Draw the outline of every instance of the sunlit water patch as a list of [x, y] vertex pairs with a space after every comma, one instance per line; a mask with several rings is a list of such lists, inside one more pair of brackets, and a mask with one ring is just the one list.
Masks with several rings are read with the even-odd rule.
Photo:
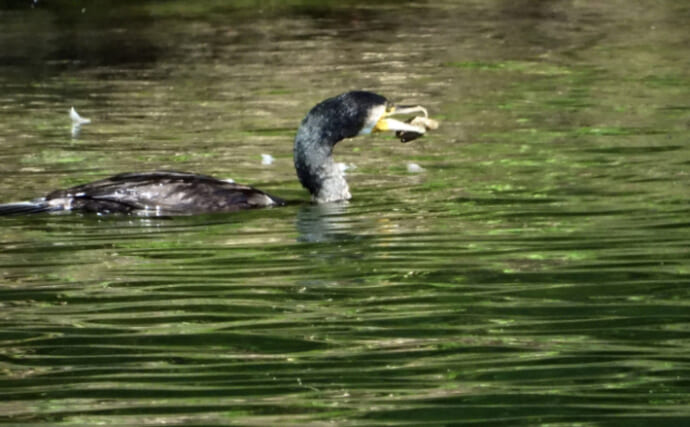
[[[0, 218], [0, 420], [8, 423], [87, 424], [406, 424], [683, 425], [688, 419], [688, 355], [690, 267], [688, 108], [687, 6], [665, 1], [642, 10], [621, 1], [599, 6], [559, 2], [517, 2], [516, 6], [500, 2], [348, 4], [267, 3], [264, 7], [170, 2], [86, 9], [39, 4], [34, 10], [2, 8], [1, 63], [0, 202], [26, 200], [52, 189], [131, 170], [172, 169], [212, 174], [261, 187], [290, 201], [287, 207], [232, 214], [158, 218], [58, 215]], [[374, 90], [402, 103], [424, 104], [441, 123], [439, 130], [406, 145], [384, 134], [342, 142], [335, 157], [346, 165], [353, 201], [316, 207], [297, 183], [292, 164], [292, 138], [302, 116], [315, 102], [353, 87]], [[92, 120], [76, 137], [70, 134], [70, 105]], [[37, 50], [16, 44], [29, 30], [43, 41]]]

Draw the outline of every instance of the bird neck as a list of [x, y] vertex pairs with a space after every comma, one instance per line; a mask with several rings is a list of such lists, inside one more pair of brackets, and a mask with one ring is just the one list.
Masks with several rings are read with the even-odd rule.
[[303, 186], [308, 189], [314, 202], [323, 203], [351, 199], [349, 188], [342, 172], [334, 161], [332, 154], [334, 146], [343, 138], [355, 135], [345, 135], [338, 132], [333, 132], [322, 125], [324, 123], [316, 123], [308, 116], [302, 123], [295, 138], [294, 151], [294, 162], [298, 177]]
[[310, 192], [314, 201], [320, 203], [349, 199], [351, 195], [343, 173], [332, 158], [333, 147], [341, 140], [363, 134], [370, 133], [386, 110], [387, 101], [384, 97], [370, 92], [360, 91], [351, 91], [323, 101], [312, 108], [303, 119], [295, 137], [294, 154], [295, 167], [300, 181]]

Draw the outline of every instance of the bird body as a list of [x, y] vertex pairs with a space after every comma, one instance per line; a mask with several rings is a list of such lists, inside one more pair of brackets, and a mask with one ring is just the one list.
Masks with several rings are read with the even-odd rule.
[[101, 180], [69, 188], [54, 191], [39, 199], [18, 204], [0, 205], [0, 212], [10, 213], [64, 211], [79, 211], [105, 214], [112, 213], [163, 214], [192, 214], [212, 212], [228, 212], [252, 208], [285, 205], [283, 200], [252, 187], [217, 179], [210, 176], [172, 171], [157, 171], [142, 173], [124, 173]]

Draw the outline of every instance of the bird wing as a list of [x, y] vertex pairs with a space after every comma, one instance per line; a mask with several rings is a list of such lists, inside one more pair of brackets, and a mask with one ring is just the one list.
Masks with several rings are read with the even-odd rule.
[[124, 173], [90, 183], [52, 192], [45, 197], [47, 201], [64, 199], [71, 209], [95, 212], [115, 212], [150, 211], [170, 213], [224, 212], [255, 207], [284, 204], [282, 200], [273, 197], [252, 187], [221, 180], [208, 176], [182, 172], [164, 171], [143, 173]]

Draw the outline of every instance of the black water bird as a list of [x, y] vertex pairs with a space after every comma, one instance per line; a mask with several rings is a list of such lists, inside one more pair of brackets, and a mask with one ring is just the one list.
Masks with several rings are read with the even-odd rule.
[[[235, 211], [245, 209], [285, 205], [285, 201], [255, 188], [203, 175], [169, 171], [156, 171], [143, 173], [124, 173], [101, 180], [51, 192], [45, 196], [32, 201], [0, 205], [0, 215], [46, 212], [71, 211], [101, 213], [130, 213], [146, 215], [177, 215]], [[378, 131], [395, 131], [422, 135], [427, 129], [389, 118], [393, 115], [407, 114], [419, 111], [427, 112], [421, 107], [395, 107], [382, 96], [371, 92], [351, 91], [323, 101], [312, 108], [301, 123], [294, 141], [294, 163], [300, 183], [311, 193], [313, 202], [322, 203], [346, 200], [351, 197], [347, 183], [342, 172], [332, 157], [334, 146], [343, 139]]]

